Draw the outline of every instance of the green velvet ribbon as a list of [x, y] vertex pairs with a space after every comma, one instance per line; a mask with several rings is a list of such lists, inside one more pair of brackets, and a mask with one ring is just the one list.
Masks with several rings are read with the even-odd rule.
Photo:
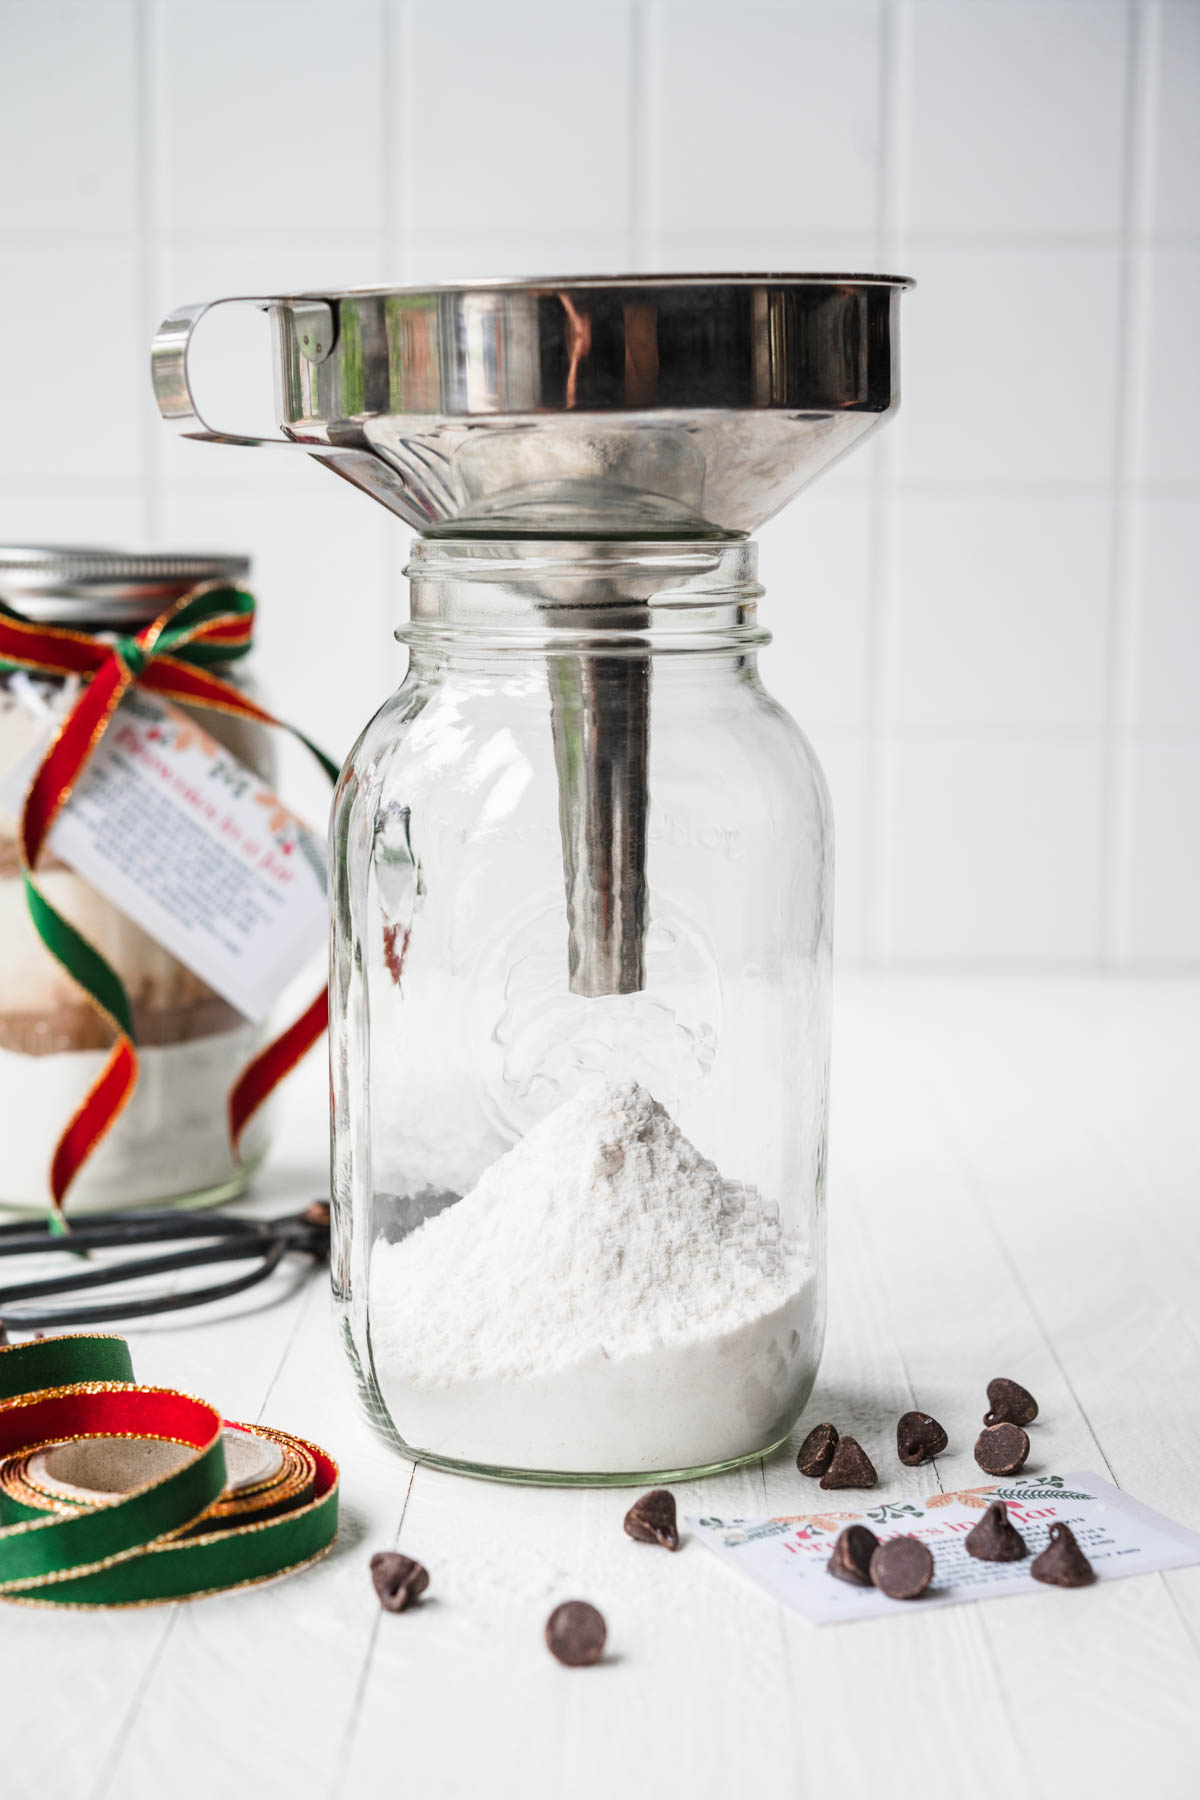
[[331, 1547], [337, 1534], [337, 1467], [319, 1447], [305, 1444], [318, 1469], [313, 1497], [285, 1513], [240, 1524], [223, 1519], [184, 1538], [223, 1493], [226, 1482], [220, 1415], [203, 1400], [135, 1384], [127, 1343], [119, 1337], [75, 1334], [0, 1349], [0, 1453], [6, 1459], [76, 1437], [126, 1435], [189, 1443], [198, 1453], [182, 1467], [108, 1503], [70, 1513], [40, 1510], [6, 1496], [6, 1528], [0, 1530], [0, 1598], [38, 1605], [126, 1607], [189, 1598], [257, 1583], [312, 1562]]

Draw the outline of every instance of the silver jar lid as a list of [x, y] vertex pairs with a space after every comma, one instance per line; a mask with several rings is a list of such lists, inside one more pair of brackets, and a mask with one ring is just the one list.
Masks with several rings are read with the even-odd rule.
[[40, 623], [118, 629], [147, 623], [196, 586], [210, 582], [242, 582], [248, 577], [251, 565], [248, 556], [199, 553], [140, 553], [92, 547], [64, 546], [0, 546], [0, 600]]

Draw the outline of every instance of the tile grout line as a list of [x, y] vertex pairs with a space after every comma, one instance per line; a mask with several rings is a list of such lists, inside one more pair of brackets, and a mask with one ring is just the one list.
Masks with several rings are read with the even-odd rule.
[[[399, 178], [393, 182], [393, 201], [398, 210], [400, 226], [396, 241], [399, 259], [398, 274], [403, 281], [411, 280], [414, 274], [412, 252], [415, 229], [414, 144], [413, 139], [415, 50], [413, 17], [409, 0], [399, 0], [398, 24], [394, 13], [391, 30], [392, 42], [399, 61], [399, 80], [391, 97], [388, 112], [399, 169]], [[394, 118], [397, 100], [400, 108], [398, 121]]]
[[397, 33], [391, 0], [378, 0], [378, 47], [381, 156], [380, 161], [380, 208], [379, 229], [380, 281], [390, 282], [400, 262], [397, 227], [403, 230], [403, 219], [398, 206], [397, 181], [398, 142], [393, 94], [395, 83], [395, 68], [403, 35], [403, 21]]
[[626, 234], [628, 266], [631, 272], [640, 271], [645, 265], [647, 226], [645, 185], [653, 135], [649, 127], [650, 95], [648, 85], [646, 0], [631, 0], [629, 16], [628, 105], [626, 141]]
[[[1064, 255], [1101, 251], [1120, 251], [1126, 239], [1119, 231], [1076, 231], [1066, 226], [1040, 232], [974, 230], [960, 227], [936, 231], [915, 229], [904, 234], [906, 244], [920, 251], [1060, 252]], [[136, 229], [83, 226], [9, 226], [0, 221], [0, 249], [55, 247], [118, 241], [136, 235]], [[238, 241], [253, 243], [294, 238], [294, 228], [267, 224], [260, 227], [234, 224], [223, 226], [163, 226], [162, 238], [196, 243]], [[1200, 249], [1200, 231], [1161, 230], [1129, 233], [1128, 242], [1137, 249], [1190, 252]], [[748, 234], [744, 227], [705, 226], [702, 233], [708, 243], [742, 245]], [[863, 243], [861, 232], [833, 227], [821, 227], [821, 239], [850, 250]], [[362, 238], [361, 228], [331, 224], [321, 229], [323, 239]], [[460, 235], [454, 227], [425, 227], [425, 235], [452, 243]], [[663, 241], [695, 241], [696, 229], [662, 230]], [[548, 226], [546, 237], [574, 238], [572, 227]], [[473, 235], [492, 236], [499, 240], [507, 235], [502, 227], [481, 227]]]
[[1113, 374], [1113, 435], [1105, 630], [1104, 738], [1102, 747], [1100, 836], [1096, 872], [1098, 891], [1098, 956], [1101, 968], [1111, 968], [1118, 958], [1123, 931], [1123, 888], [1129, 838], [1128, 773], [1129, 753], [1119, 728], [1125, 716], [1132, 655], [1135, 599], [1131, 554], [1133, 547], [1133, 507], [1128, 488], [1131, 473], [1142, 461], [1131, 444], [1140, 407], [1140, 344], [1145, 323], [1138, 254], [1131, 248], [1131, 234], [1144, 215], [1148, 158], [1145, 137], [1150, 117], [1149, 14], [1143, 0], [1129, 0], [1126, 13], [1126, 67], [1124, 143], [1121, 203], [1121, 245], [1116, 306], [1116, 364]]
[[[143, 331], [149, 336], [158, 326], [158, 228], [162, 214], [159, 87], [162, 58], [161, 21], [157, 0], [136, 0], [135, 20], [137, 183], [138, 303]], [[164, 525], [165, 487], [163, 455], [164, 428], [149, 398], [139, 407], [139, 492], [143, 537], [150, 542], [160, 541]], [[147, 394], [150, 386], [147, 365], [144, 384]]]
[[[892, 496], [895, 470], [887, 435], [874, 443], [875, 463], [871, 474], [866, 687], [866, 759], [861, 821], [863, 832], [860, 903], [863, 962], [870, 968], [883, 960], [887, 941], [886, 822], [890, 796], [889, 747], [886, 718], [893, 597], [890, 569], [893, 547]], [[881, 0], [878, 13], [878, 87], [879, 129], [876, 176], [876, 257], [881, 268], [886, 262], [899, 217], [904, 133], [907, 129], [910, 12], [907, 0]]]
[[[410, 215], [408, 187], [409, 154], [408, 131], [409, 113], [410, 15], [406, 0], [380, 0], [380, 91], [382, 156], [380, 239], [381, 281], [403, 283], [407, 268], [406, 234]], [[394, 629], [395, 596], [401, 588], [405, 549], [399, 521], [391, 518], [383, 549], [383, 591], [376, 597], [382, 641], [386, 642]]]
[[642, 117], [635, 125], [639, 152], [643, 158], [644, 177], [637, 195], [631, 194], [632, 218], [637, 233], [632, 246], [635, 255], [642, 259], [636, 267], [660, 266], [662, 151], [662, 121], [660, 104], [662, 63], [661, 22], [658, 0], [634, 0], [635, 16], [637, 83], [634, 96], [635, 105], [642, 109]]

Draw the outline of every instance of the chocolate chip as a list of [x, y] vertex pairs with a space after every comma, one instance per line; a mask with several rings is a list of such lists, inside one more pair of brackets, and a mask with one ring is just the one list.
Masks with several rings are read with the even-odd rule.
[[1006, 1378], [996, 1378], [988, 1383], [987, 1394], [990, 1405], [989, 1410], [984, 1416], [983, 1423], [989, 1426], [1005, 1422], [1024, 1427], [1038, 1417], [1038, 1404], [1032, 1395], [1021, 1385]]
[[818, 1425], [806, 1436], [797, 1454], [797, 1467], [801, 1473], [814, 1478], [824, 1475], [829, 1467], [839, 1440], [839, 1435], [835, 1426], [827, 1422]]
[[843, 1488], [870, 1488], [877, 1484], [876, 1471], [869, 1457], [854, 1437], [845, 1436], [840, 1438], [828, 1468], [820, 1480], [821, 1488], [827, 1490]]
[[380, 1552], [372, 1556], [370, 1565], [373, 1584], [384, 1609], [390, 1612], [402, 1612], [429, 1586], [429, 1575], [426, 1568], [414, 1560], [396, 1552]]
[[1023, 1466], [1030, 1452], [1030, 1441], [1024, 1430], [1010, 1423], [1001, 1423], [986, 1428], [979, 1434], [974, 1447], [974, 1456], [977, 1463], [986, 1473], [1004, 1475], [1017, 1473]]
[[1024, 1559], [1028, 1554], [1027, 1545], [1008, 1517], [1006, 1505], [1001, 1499], [990, 1504], [980, 1519], [963, 1540], [966, 1551], [976, 1559], [988, 1562], [1008, 1562]]
[[855, 1585], [866, 1587], [872, 1584], [869, 1569], [871, 1558], [878, 1545], [878, 1540], [873, 1532], [861, 1525], [852, 1525], [843, 1530], [836, 1541], [826, 1570], [829, 1574]]
[[572, 1600], [560, 1604], [551, 1614], [546, 1624], [545, 1635], [547, 1646], [558, 1661], [567, 1666], [585, 1666], [596, 1662], [603, 1652], [607, 1634], [605, 1620], [598, 1610], [587, 1602]]
[[870, 1573], [872, 1583], [891, 1598], [905, 1600], [917, 1598], [930, 1584], [934, 1571], [934, 1559], [928, 1548], [919, 1540], [910, 1536], [899, 1536], [879, 1545], [871, 1556]]
[[908, 1467], [917, 1466], [938, 1455], [947, 1448], [948, 1439], [944, 1428], [932, 1416], [912, 1410], [901, 1417], [897, 1425], [897, 1451], [900, 1462]]
[[1096, 1579], [1094, 1569], [1068, 1526], [1060, 1522], [1050, 1526], [1050, 1543], [1032, 1562], [1030, 1572], [1035, 1579], [1045, 1583], [1070, 1588], [1088, 1585]]
[[670, 1490], [652, 1490], [639, 1498], [628, 1511], [624, 1520], [624, 1531], [632, 1538], [639, 1541], [658, 1544], [670, 1551], [676, 1551], [679, 1547], [676, 1501]]

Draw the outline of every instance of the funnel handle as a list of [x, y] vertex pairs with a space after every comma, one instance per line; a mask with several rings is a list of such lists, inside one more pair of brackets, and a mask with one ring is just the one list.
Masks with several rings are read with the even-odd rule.
[[210, 426], [196, 406], [189, 378], [188, 357], [194, 332], [201, 319], [219, 305], [249, 305], [266, 311], [283, 303], [278, 298], [257, 296], [233, 296], [202, 303], [180, 306], [160, 325], [151, 349], [151, 376], [160, 413], [180, 436], [195, 440], [242, 446], [280, 445], [308, 451], [312, 448], [283, 435], [253, 436], [220, 431]]

